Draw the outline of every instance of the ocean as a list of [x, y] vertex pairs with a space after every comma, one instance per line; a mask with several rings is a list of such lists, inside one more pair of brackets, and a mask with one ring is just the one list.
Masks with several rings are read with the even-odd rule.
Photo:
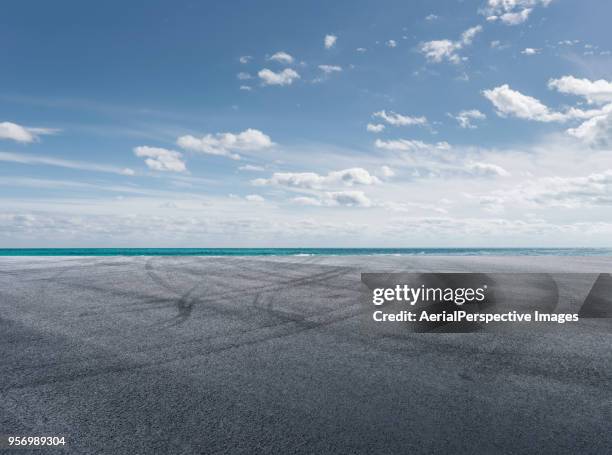
[[5, 248], [0, 250], [0, 256], [307, 256], [330, 255], [334, 256], [343, 255], [402, 255], [477, 256], [612, 256], [612, 248]]

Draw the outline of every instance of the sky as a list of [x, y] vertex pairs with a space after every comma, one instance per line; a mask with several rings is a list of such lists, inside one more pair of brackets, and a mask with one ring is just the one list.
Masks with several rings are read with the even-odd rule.
[[0, 247], [495, 247], [610, 246], [612, 226], [612, 34], [609, 25], [612, 3], [606, 0], [557, 0], [323, 1], [222, 1], [44, 2], [25, 0], [3, 4], [0, 28]]

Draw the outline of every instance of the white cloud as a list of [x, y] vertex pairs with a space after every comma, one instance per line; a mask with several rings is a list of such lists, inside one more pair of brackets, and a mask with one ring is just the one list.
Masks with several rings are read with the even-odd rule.
[[367, 49], [362, 47], [360, 47], [355, 50], [358, 52], [363, 53], [367, 51]]
[[252, 79], [252, 77], [249, 73], [245, 72], [241, 72], [237, 74], [237, 78], [240, 80], [248, 80]]
[[492, 21], [499, 20], [507, 25], [518, 25], [525, 22], [529, 17], [534, 8], [540, 6], [545, 7], [549, 5], [552, 0], [488, 0], [486, 7], [481, 10], [481, 13], [487, 16], [487, 20]]
[[265, 170], [264, 167], [260, 166], [247, 164], [248, 165], [239, 166], [238, 170], [243, 171], [259, 172]]
[[383, 124], [376, 124], [368, 123], [366, 128], [368, 132], [376, 133], [380, 133], [381, 132], [385, 129], [385, 125]]
[[279, 72], [278, 73], [266, 68], [265, 68], [258, 72], [259, 79], [260, 78], [264, 85], [281, 85], [279, 86], [291, 85], [295, 80], [300, 79], [300, 75], [293, 69], [287, 68]]
[[392, 40], [389, 40], [385, 43], [387, 47], [393, 48], [397, 47], [397, 42], [395, 40], [391, 39]]
[[585, 78], [581, 79], [571, 76], [565, 76], [558, 79], [551, 79], [548, 83], [549, 88], [557, 90], [562, 93], [576, 95], [585, 97], [589, 103], [607, 103], [612, 102], [612, 82], [601, 79], [594, 81]]
[[526, 8], [518, 12], [510, 13], [505, 13], [499, 16], [500, 20], [507, 25], [518, 25], [528, 20], [530, 13], [531, 15], [532, 9], [530, 8]]
[[447, 39], [439, 40], [434, 40], [422, 43], [420, 46], [420, 51], [424, 55], [428, 62], [439, 63], [446, 60], [452, 63], [457, 64], [464, 60], [457, 52], [466, 46], [471, 45], [476, 35], [482, 31], [482, 26], [478, 25], [479, 26], [471, 27], [462, 33], [460, 40], [456, 41], [452, 41]]
[[612, 111], [604, 114], [593, 117], [575, 128], [571, 128], [567, 130], [568, 134], [594, 147], [603, 148], [607, 148], [612, 147]]
[[279, 63], [286, 64], [291, 64], [294, 62], [294, 58], [289, 54], [283, 51], [279, 51], [281, 52], [277, 52], [268, 58], [268, 60], [275, 61]]
[[417, 117], [405, 116], [391, 111], [388, 113], [384, 110], [373, 113], [373, 117], [380, 118], [389, 124], [395, 126], [420, 125], [427, 125], [427, 120], [425, 116]]
[[440, 63], [445, 59], [456, 64], [462, 60], [456, 52], [460, 47], [457, 42], [446, 39], [442, 40], [434, 40], [423, 43], [420, 48], [421, 53], [423, 53], [429, 62]]
[[324, 65], [319, 65], [318, 68], [324, 72], [326, 74], [330, 74], [334, 72], [340, 72], [342, 71], [342, 67], [334, 65], [328, 65], [322, 64]]
[[467, 45], [471, 45], [476, 35], [482, 31], [483, 27], [479, 25], [470, 28], [463, 32], [461, 36], [461, 42], [460, 42], [463, 46]]
[[59, 129], [26, 127], [10, 122], [0, 122], [0, 139], [4, 139], [11, 140], [22, 143], [31, 143], [39, 140], [39, 136], [55, 134], [60, 131]]
[[519, 198], [528, 203], [544, 206], [572, 208], [604, 205], [608, 206], [612, 205], [612, 169], [608, 169], [602, 172], [593, 173], [585, 176], [559, 177], [551, 177], [541, 178], [533, 181], [506, 197], [507, 202], [509, 197], [515, 200]]
[[250, 202], [263, 203], [265, 200], [262, 196], [255, 194], [252, 194], [245, 196], [245, 199]]
[[212, 155], [225, 156], [235, 159], [240, 159], [240, 156], [233, 152], [242, 151], [256, 151], [265, 149], [273, 146], [274, 144], [269, 136], [258, 130], [249, 128], [237, 134], [231, 133], [218, 133], [214, 135], [208, 134], [200, 138], [189, 135], [182, 136], [178, 138], [177, 143], [181, 148]]
[[511, 44], [507, 43], [504, 43], [499, 40], [494, 40], [490, 42], [490, 47], [493, 49], [500, 50], [500, 51], [511, 47]]
[[480, 205], [483, 206], [484, 210], [491, 213], [500, 213], [504, 211], [504, 203], [505, 201], [503, 197], [495, 196], [480, 196], [478, 200]]
[[[337, 216], [336, 210], [326, 213], [314, 210], [306, 216], [298, 209], [295, 215], [274, 216], [279, 211], [265, 204], [245, 204], [239, 200], [223, 199], [222, 204], [240, 204], [240, 215], [211, 217], [209, 210], [185, 210], [183, 201], [176, 202], [178, 209], [165, 209], [165, 213], [159, 214], [159, 199], [150, 203], [150, 213], [134, 212], [135, 200], [112, 200], [107, 207], [108, 213], [58, 213], [56, 209], [39, 210], [15, 209], [0, 212], [0, 240], [5, 244], [25, 247], [32, 244], [32, 239], [44, 246], [90, 245], [103, 240], [111, 243], [121, 240], [135, 246], [165, 245], [179, 247], [202, 243], [209, 245], [244, 247], [244, 238], [258, 238], [270, 243], [299, 247], [304, 245], [353, 246], [361, 241], [391, 247], [400, 243], [416, 244], [424, 247], [444, 244], [456, 246], [476, 245], [481, 246], [504, 243], [537, 244], [541, 246], [587, 244], [587, 246], [605, 246], [612, 233], [612, 226], [609, 222], [588, 220], [554, 222], [541, 219], [512, 216], [506, 218], [483, 216], [419, 215], [417, 205], [404, 215], [374, 214], [367, 210], [354, 209], [350, 214], [347, 210]], [[118, 207], [126, 212], [117, 213]], [[373, 205], [373, 210], [378, 210], [378, 205]]]
[[249, 63], [250, 59], [251, 61], [253, 57], [248, 55], [244, 55], [246, 56], [242, 56], [239, 58], [239, 62], [242, 64], [246, 64]]
[[494, 164], [481, 162], [471, 162], [466, 165], [466, 169], [471, 173], [478, 176], [497, 176], [506, 177], [510, 175], [509, 172], [500, 166]]
[[293, 202], [300, 205], [315, 206], [322, 206], [323, 204], [321, 200], [317, 198], [313, 197], [299, 196], [301, 197], [296, 197], [292, 199], [292, 203]]
[[270, 179], [256, 179], [251, 182], [256, 186], [268, 185], [278, 185], [297, 188], [310, 189], [319, 189], [327, 187], [342, 186], [367, 185], [373, 185], [381, 182], [380, 180], [363, 168], [351, 168], [343, 170], [330, 172], [326, 175], [322, 175], [312, 172], [293, 173], [291, 172], [275, 172]]
[[558, 45], [563, 45], [572, 46], [577, 44], [581, 41], [579, 40], [562, 40], [557, 42]]
[[385, 141], [378, 139], [374, 142], [376, 147], [382, 149], [394, 151], [408, 151], [412, 152], [419, 151], [434, 151], [438, 152], [451, 150], [451, 146], [446, 142], [439, 142], [435, 144], [431, 144], [418, 140], [401, 139]]
[[393, 177], [395, 174], [394, 170], [389, 167], [390, 166], [383, 165], [381, 168], [381, 173], [383, 177], [388, 178]]
[[245, 91], [252, 91], [252, 87], [245, 85], [241, 85], [239, 88], [240, 90]]
[[373, 204], [363, 191], [351, 190], [342, 190], [341, 187], [369, 186], [382, 183], [380, 179], [362, 168], [350, 168], [344, 170], [329, 172], [326, 176], [312, 172], [302, 172], [298, 173], [288, 172], [277, 172], [267, 179], [255, 179], [251, 183], [257, 186], [271, 185], [282, 186], [308, 194], [293, 198], [292, 202], [302, 205], [332, 207], [337, 206], [360, 207], [369, 207]]
[[335, 205], [353, 207], [368, 207], [372, 206], [371, 200], [361, 191], [341, 191], [339, 192], [330, 192], [326, 193], [327, 200], [329, 205]]
[[424, 18], [428, 21], [433, 21], [439, 19], [439, 16], [435, 14], [430, 14]]
[[336, 207], [340, 206], [351, 207], [369, 207], [373, 206], [372, 201], [361, 191], [341, 191], [337, 192], [326, 192], [318, 197], [304, 196], [296, 197], [292, 199], [292, 202], [300, 205], [320, 207]]
[[[452, 147], [412, 142], [413, 152], [384, 152], [355, 155], [320, 146], [302, 150], [302, 166], [331, 166], [334, 171], [358, 166], [368, 170], [384, 183], [373, 185], [347, 185], [338, 179], [312, 188], [301, 186], [280, 186], [241, 188], [239, 180], [245, 183], [258, 177], [272, 178], [272, 171], [256, 174], [214, 175], [216, 192], [211, 193], [209, 184], [176, 174], [171, 177], [173, 182], [188, 182], [192, 185], [164, 191], [146, 179], [135, 185], [74, 186], [75, 182], [46, 182], [47, 187], [72, 193], [69, 203], [62, 198], [26, 199], [18, 196], [3, 198], [3, 213], [49, 211], [63, 214], [52, 218], [61, 222], [61, 229], [71, 229], [70, 235], [44, 227], [44, 216], [22, 222], [35, 225], [28, 232], [38, 231], [58, 242], [88, 244], [87, 240], [103, 238], [110, 243], [115, 238], [159, 244], [169, 239], [177, 246], [192, 244], [194, 239], [212, 244], [240, 246], [241, 238], [258, 238], [262, 241], [289, 244], [350, 244], [360, 240], [371, 244], [416, 243], [423, 246], [439, 244], [441, 239], [454, 245], [513, 242], [519, 244], [579, 243], [583, 239], [591, 244], [605, 245], [612, 230], [598, 236], [589, 234], [600, 223], [612, 224], [612, 187], [605, 177], [592, 177], [612, 170], [612, 156], [607, 150], [593, 151], [571, 138], [548, 134], [540, 143], [491, 149], [458, 145]], [[0, 241], [28, 242], [25, 234], [8, 234], [0, 213]], [[37, 183], [0, 180], [0, 188], [26, 188]], [[350, 195], [326, 195], [347, 190], [363, 190], [366, 200]], [[100, 197], [90, 199], [78, 196], [81, 189], [100, 192]], [[308, 229], [298, 224], [307, 219], [320, 238], [308, 237]], [[245, 195], [263, 195], [265, 203], [247, 202]], [[238, 174], [238, 165], [264, 163], [246, 158], [232, 167]], [[429, 214], [442, 210], [448, 211], [448, 218], [430, 218]], [[159, 204], [170, 200], [177, 206], [159, 211]], [[395, 171], [398, 177], [387, 178], [383, 164]], [[498, 219], [489, 214], [501, 211], [507, 219]], [[87, 222], [86, 226], [70, 224], [69, 220]], [[104, 215], [100, 224], [91, 213]], [[239, 194], [237, 199], [228, 199], [228, 192]], [[94, 234], [85, 240], [91, 223]], [[451, 203], [440, 203], [445, 197], [453, 199]], [[288, 148], [287, 153], [297, 157], [297, 152]], [[322, 177], [329, 176], [326, 172], [316, 172]], [[542, 181], [542, 177], [561, 176]], [[300, 209], [296, 204], [311, 205]]]
[[417, 209], [429, 211], [433, 211], [438, 213], [445, 214], [449, 212], [445, 208], [441, 207], [439, 203], [431, 204], [427, 203], [411, 202], [398, 202], [390, 201], [388, 202], [383, 202], [376, 204], [379, 207], [389, 210], [393, 212], [402, 213], [413, 213]]
[[[418, 140], [399, 139], [390, 141], [379, 140], [375, 141], [375, 147], [399, 153], [394, 157], [388, 157], [388, 161], [396, 166], [407, 167], [410, 172], [408, 181], [426, 178], [444, 180], [450, 178], [456, 178], [463, 179], [477, 177], [508, 177], [511, 173], [505, 169], [505, 159], [478, 148], [465, 147], [453, 148], [447, 142], [429, 143]], [[500, 161], [499, 165], [492, 161]]]
[[475, 109], [470, 110], [464, 110], [460, 112], [456, 115], [448, 114], [458, 122], [461, 128], [466, 128], [473, 129], [477, 127], [472, 122], [475, 120], [482, 120], [486, 119], [486, 115]]
[[490, 243], [492, 239], [503, 244], [510, 238], [527, 240], [542, 245], [542, 241], [551, 246], [557, 246], [561, 237], [570, 245], [580, 243], [580, 238], [584, 238], [586, 232], [592, 235], [598, 234], [600, 238], [611, 232], [612, 227], [611, 223], [581, 222], [567, 222], [553, 223], [540, 219], [477, 218], [463, 217], [411, 217], [397, 222], [395, 228], [389, 224], [390, 235], [400, 235], [408, 231], [411, 236], [428, 235], [433, 245], [438, 244], [441, 238], [454, 238], [458, 235], [469, 236], [473, 239], [480, 239], [487, 238]]
[[145, 146], [139, 146], [134, 148], [134, 152], [136, 156], [144, 158], [147, 166], [151, 169], [158, 171], [185, 172], [186, 168], [184, 161], [182, 159], [182, 154], [179, 152], [162, 148]]
[[483, 95], [493, 103], [499, 115], [503, 117], [512, 116], [528, 120], [543, 122], [563, 122], [580, 119], [584, 121], [580, 126], [566, 130], [568, 134], [594, 147], [606, 147], [611, 144], [610, 126], [612, 113], [612, 83], [604, 80], [592, 81], [585, 79], [579, 79], [572, 76], [565, 76], [559, 79], [551, 79], [548, 84], [549, 88], [557, 90], [562, 93], [572, 94], [582, 96], [591, 104], [604, 104], [596, 109], [585, 110], [574, 107], [567, 108], [562, 113], [550, 109], [538, 100], [511, 89], [506, 84], [491, 90], [484, 90]]
[[568, 115], [558, 112], [552, 111], [537, 99], [523, 94], [510, 88], [507, 84], [492, 89], [483, 91], [483, 95], [490, 101], [491, 101], [496, 109], [498, 115], [503, 117], [512, 116], [523, 119], [545, 122], [565, 121]]
[[521, 51], [521, 54], [526, 55], [535, 55], [540, 53], [541, 51], [541, 49], [531, 48], [528, 47]]
[[325, 36], [324, 41], [324, 46], [326, 49], [330, 49], [335, 46], [335, 45], [337, 41], [337, 36], [329, 34]]
[[362, 168], [350, 168], [345, 170], [330, 172], [327, 177], [327, 180], [332, 183], [341, 182], [345, 185], [350, 186], [357, 184], [358, 185], [371, 185], [380, 183], [379, 179], [371, 174], [366, 170]]

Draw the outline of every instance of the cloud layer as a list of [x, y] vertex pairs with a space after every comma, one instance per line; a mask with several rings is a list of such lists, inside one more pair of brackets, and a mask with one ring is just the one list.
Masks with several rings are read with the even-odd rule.
[[380, 183], [379, 179], [371, 174], [366, 170], [362, 168], [352, 168], [343, 170], [330, 172], [326, 175], [322, 175], [312, 172], [303, 172], [299, 173], [289, 172], [276, 172], [268, 179], [263, 178], [254, 180], [252, 184], [259, 185], [279, 185], [283, 186], [307, 189], [320, 189], [328, 187], [340, 186], [369, 185]]

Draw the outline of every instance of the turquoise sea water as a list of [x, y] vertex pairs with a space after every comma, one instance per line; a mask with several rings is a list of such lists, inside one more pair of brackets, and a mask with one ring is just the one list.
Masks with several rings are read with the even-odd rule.
[[449, 255], [472, 256], [494, 255], [509, 256], [534, 256], [538, 255], [555, 256], [612, 256], [612, 248], [29, 248], [25, 249], [0, 249], [0, 256], [293, 256], [320, 255]]

